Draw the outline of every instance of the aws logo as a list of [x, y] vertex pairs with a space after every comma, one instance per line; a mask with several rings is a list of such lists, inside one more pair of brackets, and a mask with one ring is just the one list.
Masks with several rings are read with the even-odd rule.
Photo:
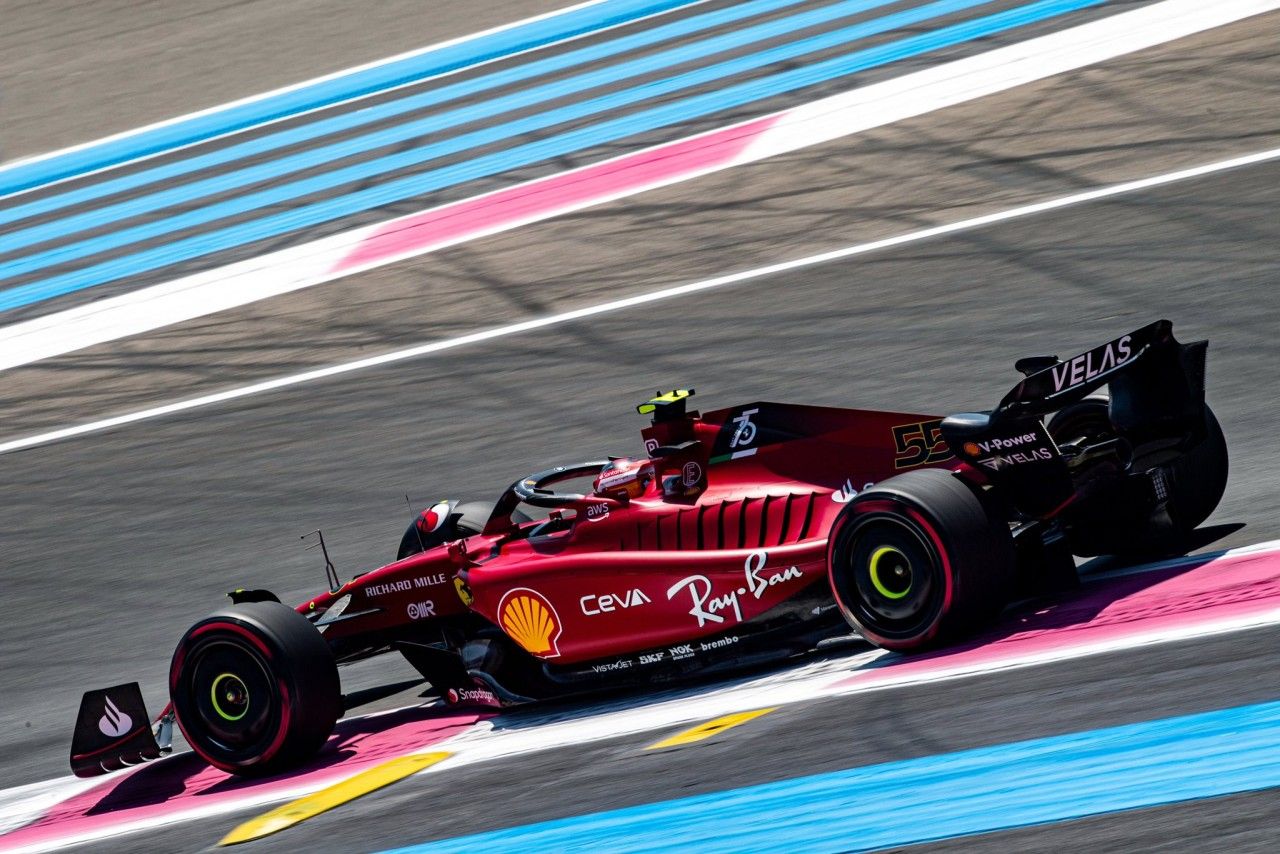
[[542, 594], [527, 588], [516, 588], [506, 593], [500, 601], [498, 611], [500, 624], [504, 631], [529, 653], [546, 658], [555, 658], [560, 656], [557, 643], [562, 631], [562, 624], [552, 605]]

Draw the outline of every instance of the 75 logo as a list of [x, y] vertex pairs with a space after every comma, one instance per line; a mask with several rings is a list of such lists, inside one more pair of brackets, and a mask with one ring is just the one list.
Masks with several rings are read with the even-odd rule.
[[953, 457], [941, 434], [941, 419], [892, 427], [895, 449], [894, 469], [903, 469], [942, 462]]

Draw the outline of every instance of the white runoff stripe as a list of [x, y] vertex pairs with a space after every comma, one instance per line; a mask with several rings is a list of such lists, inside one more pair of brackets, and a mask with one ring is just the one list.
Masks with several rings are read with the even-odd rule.
[[[1154, 4], [982, 54], [837, 95], [770, 116], [773, 121], [736, 156], [692, 172], [651, 178], [618, 191], [615, 183], [601, 182], [597, 194], [585, 194], [566, 204], [547, 205], [529, 215], [384, 257], [363, 268], [346, 269], [340, 263], [372, 236], [422, 212], [107, 299], [0, 329], [0, 370], [26, 364], [302, 289], [367, 269], [682, 180], [814, 145], [987, 95], [1280, 8], [1280, 0], [1165, 0]], [[681, 140], [648, 149], [656, 152], [688, 142]], [[739, 124], [698, 136], [726, 133]]]
[[[27, 823], [50, 808], [101, 783], [103, 778], [82, 779], [69, 776], [61, 778], [28, 784], [0, 791], [0, 834], [6, 833]], [[0, 850], [4, 850], [3, 837], [0, 835]]]
[[1280, 158], [1279, 148], [1137, 180], [1116, 184], [935, 227], [927, 228], [776, 264], [640, 294], [629, 297], [406, 348], [350, 362], [341, 363], [90, 422], [0, 442], [0, 454], [7, 453], [221, 403], [466, 346], [564, 324], [591, 317], [710, 290], [802, 268], [851, 257], [1135, 192]]
[[[879, 650], [821, 663], [821, 668], [802, 668], [743, 681], [724, 688], [668, 691], [649, 701], [616, 702], [534, 717], [522, 715], [522, 727], [510, 732], [494, 729], [492, 723], [482, 722], [461, 734], [423, 746], [406, 742], [402, 752], [407, 755], [421, 750], [457, 752], [441, 766], [452, 768], [483, 761], [634, 734], [698, 721], [722, 708], [738, 711], [749, 707], [756, 696], [785, 696], [792, 703], [821, 696], [821, 687], [844, 675], [848, 667], [861, 665], [883, 654]], [[319, 783], [305, 780], [290, 788], [259, 791], [247, 786], [241, 796], [206, 804], [184, 805], [179, 813], [150, 816], [23, 846], [5, 847], [4, 837], [0, 835], [0, 849], [8, 854], [28, 854], [65, 848], [152, 829], [244, 811], [303, 797], [334, 782], [330, 779]], [[70, 777], [39, 784], [48, 803], [36, 810], [19, 802], [6, 807], [7, 792], [0, 791], [0, 827], [19, 827], [39, 817], [46, 808], [76, 795], [85, 781]], [[106, 777], [96, 777], [90, 782], [100, 785]], [[377, 714], [393, 714], [398, 709]]]
[[[507, 730], [488, 720], [447, 739], [424, 746], [405, 744], [404, 754], [425, 750], [451, 752], [452, 757], [420, 773], [430, 774], [480, 762], [674, 728], [754, 708], [794, 704], [824, 698], [962, 678], [1081, 657], [1280, 624], [1280, 609], [1265, 613], [1119, 637], [1089, 645], [1069, 644], [1062, 649], [909, 674], [893, 680], [880, 679], [866, 685], [849, 682], [851, 671], [874, 672], [868, 666], [889, 653], [876, 649], [818, 661], [759, 677], [742, 679], [723, 687], [676, 689], [639, 701], [633, 698], [521, 717], [523, 726]], [[241, 798], [186, 810], [177, 815], [151, 817], [117, 825], [106, 833], [115, 836], [235, 812], [304, 796], [327, 783], [307, 783], [288, 791], [256, 792], [250, 787]], [[23, 790], [38, 790], [44, 799], [64, 800], [77, 792], [86, 781], [64, 778], [0, 792], [0, 827], [14, 827], [36, 818], [42, 810], [34, 810], [19, 793]], [[1176, 558], [1097, 576], [1102, 579], [1177, 567], [1186, 562], [1280, 551], [1280, 541], [1273, 541], [1187, 558]], [[20, 852], [54, 850], [103, 838], [103, 829], [14, 850]]]
[[792, 109], [750, 145], [744, 157], [755, 160], [813, 145], [937, 110], [1155, 46], [1279, 8], [1280, 0], [1167, 0], [1069, 29], [860, 89], [836, 95]]

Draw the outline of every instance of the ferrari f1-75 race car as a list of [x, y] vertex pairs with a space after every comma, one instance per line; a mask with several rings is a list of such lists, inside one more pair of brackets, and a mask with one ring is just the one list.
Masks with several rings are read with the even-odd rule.
[[[645, 457], [596, 460], [553, 468], [517, 480], [492, 503], [440, 501], [418, 515], [399, 545], [398, 560], [342, 583], [326, 559], [329, 587], [291, 609], [266, 590], [236, 590], [230, 605], [197, 622], [179, 641], [170, 668], [170, 705], [151, 727], [136, 683], [85, 694], [72, 748], [72, 770], [85, 777], [160, 754], [176, 720], [191, 747], [212, 765], [239, 774], [270, 774], [306, 760], [323, 745], [344, 708], [337, 666], [390, 651], [400, 652], [447, 702], [507, 706], [611, 685], [654, 684], [800, 654], [852, 629], [874, 645], [904, 652], [937, 646], [991, 623], [1011, 599], [1076, 582], [1074, 555], [1173, 548], [1217, 506], [1227, 480], [1227, 449], [1221, 429], [1204, 401], [1205, 341], [1180, 345], [1168, 321], [1158, 321], [1066, 360], [1040, 355], [1016, 362], [1024, 377], [992, 411], [939, 416], [756, 402], [700, 414], [688, 409], [692, 389], [661, 394], [638, 408], [653, 419], [643, 431]], [[590, 489], [562, 491], [569, 482], [589, 480]]]

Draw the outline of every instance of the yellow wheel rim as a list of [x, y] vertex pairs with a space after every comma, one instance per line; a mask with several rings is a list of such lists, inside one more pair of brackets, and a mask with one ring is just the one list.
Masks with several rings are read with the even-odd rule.
[[[211, 699], [214, 711], [223, 719], [232, 722], [241, 720], [247, 712], [249, 707], [248, 689], [239, 677], [231, 673], [221, 673], [213, 681], [211, 689]], [[236, 703], [238, 693], [243, 696], [242, 707], [237, 715], [224, 710], [219, 692], [225, 684], [227, 692], [226, 699], [228, 703]]]
[[[872, 584], [876, 591], [885, 598], [892, 600], [900, 600], [908, 595], [912, 587], [910, 578], [911, 566], [906, 556], [899, 550], [891, 546], [882, 546], [873, 551], [869, 561], [869, 573]], [[881, 576], [883, 560], [890, 555], [895, 555], [901, 560], [894, 568], [886, 573], [893, 580], [901, 581], [905, 578], [906, 586], [896, 591], [887, 586]]]

